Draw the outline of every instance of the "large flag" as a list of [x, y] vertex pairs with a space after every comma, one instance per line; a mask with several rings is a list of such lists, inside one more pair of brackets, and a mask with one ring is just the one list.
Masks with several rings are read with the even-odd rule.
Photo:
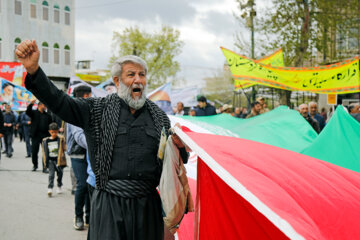
[[303, 117], [296, 111], [284, 106], [281, 106], [271, 111], [249, 119], [242, 119], [236, 118], [228, 114], [221, 114], [212, 116], [200, 117], [185, 116], [179, 117], [174, 117], [171, 119], [173, 123], [178, 122], [197, 132], [205, 132], [203, 131], [199, 131], [191, 126], [189, 127], [189, 123], [206, 130], [211, 133], [220, 135], [238, 137], [269, 144], [294, 151], [299, 152], [310, 145], [319, 136]]
[[22, 63], [14, 62], [0, 62], [0, 79], [4, 79], [18, 86], [22, 86], [23, 87], [25, 86], [24, 83], [26, 75], [26, 71], [24, 67], [20, 64]]
[[178, 239], [223, 239], [360, 239], [360, 231], [357, 220], [360, 216], [360, 175], [353, 171], [301, 154], [273, 146], [239, 138], [190, 132], [185, 133], [177, 129], [176, 134], [199, 156], [197, 164], [196, 215], [190, 215], [195, 225], [193, 232], [187, 215], [178, 232]]
[[359, 76], [359, 61], [358, 57], [344, 61], [339, 63], [326, 66], [305, 68], [275, 67], [256, 62], [250, 59], [235, 53], [225, 48], [221, 48], [226, 59], [230, 67], [230, 69], [235, 79], [235, 88], [237, 88], [237, 81], [242, 80], [250, 80], [263, 85], [282, 89], [300, 91], [306, 91], [324, 94], [340, 94], [351, 93], [360, 91]]
[[348, 113], [344, 109], [342, 106], [338, 106], [332, 117], [315, 141], [303, 150], [302, 149], [301, 153], [344, 167], [360, 173], [360, 152], [359, 148], [360, 138], [360, 123], [356, 120]]

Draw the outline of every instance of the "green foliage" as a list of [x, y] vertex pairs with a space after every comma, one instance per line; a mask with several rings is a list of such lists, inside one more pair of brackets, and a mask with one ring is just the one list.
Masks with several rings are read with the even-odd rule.
[[113, 33], [113, 40], [112, 49], [114, 54], [110, 60], [110, 64], [114, 62], [114, 60], [121, 56], [128, 55], [136, 55], [144, 59], [147, 63], [148, 67], [147, 82], [150, 88], [155, 88], [165, 83], [168, 77], [173, 77], [180, 69], [180, 65], [174, 58], [180, 54], [183, 42], [179, 40], [180, 32], [168, 26], [163, 26], [160, 32], [150, 33], [140, 30], [139, 27], [134, 27], [126, 28], [122, 33], [116, 32]]
[[209, 77], [204, 79], [206, 82], [206, 86], [203, 90], [205, 95], [209, 100], [214, 101], [220, 101], [224, 103], [229, 103], [231, 102], [233, 98], [234, 88], [234, 80], [229, 69], [220, 69], [213, 73], [213, 77]]
[[[262, 43], [256, 46], [256, 51], [268, 54], [279, 48], [283, 48], [285, 65], [298, 67], [308, 65], [321, 64], [338, 61], [348, 58], [360, 53], [360, 0], [272, 0], [272, 7], [264, 13], [257, 14], [255, 21], [255, 30], [256, 34]], [[236, 0], [239, 4], [242, 18], [236, 17], [244, 25], [244, 11], [248, 13], [252, 3], [246, 5], [244, 2], [250, 2], [245, 0]], [[284, 91], [280, 91], [281, 104], [290, 104], [290, 92]], [[324, 58], [316, 63], [308, 60], [313, 59], [322, 55]], [[237, 45], [240, 49], [245, 47], [238, 36]]]

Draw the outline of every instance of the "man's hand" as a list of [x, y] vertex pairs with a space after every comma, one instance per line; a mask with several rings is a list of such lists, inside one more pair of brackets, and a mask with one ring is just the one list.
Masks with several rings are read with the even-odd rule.
[[31, 121], [28, 121], [27, 124], [30, 125], [31, 123]]
[[185, 146], [178, 136], [174, 133], [171, 135], [173, 143], [179, 148], [184, 148]]
[[30, 105], [31, 103], [33, 105], [36, 101], [36, 99], [34, 99], [30, 101]]
[[27, 72], [31, 75], [35, 73], [38, 70], [39, 66], [38, 62], [39, 62], [40, 51], [39, 51], [36, 43], [35, 40], [31, 41], [29, 40], [25, 40], [18, 45], [15, 51], [17, 57], [20, 62], [25, 68]]
[[[184, 148], [185, 146], [178, 136], [177, 136], [174, 132], [171, 136], [174, 144], [179, 148]], [[181, 125], [178, 123], [177, 124], [176, 122], [175, 127], [177, 127], [181, 129]]]
[[0, 138], [3, 138], [3, 134], [0, 133]]

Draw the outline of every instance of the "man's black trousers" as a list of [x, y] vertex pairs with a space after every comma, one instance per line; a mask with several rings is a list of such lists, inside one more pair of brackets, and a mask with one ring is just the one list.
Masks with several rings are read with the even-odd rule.
[[[32, 157], [32, 161], [34, 168], [38, 168], [38, 154], [40, 146], [40, 145], [42, 142], [42, 138], [40, 137], [32, 137], [31, 140], [32, 140], [31, 147]], [[41, 160], [43, 168], [44, 170], [44, 164]]]

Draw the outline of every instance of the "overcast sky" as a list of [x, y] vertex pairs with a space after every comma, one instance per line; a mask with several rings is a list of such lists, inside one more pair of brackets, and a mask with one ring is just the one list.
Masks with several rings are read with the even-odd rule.
[[104, 0], [100, 1], [90, 0], [77, 0], [75, 7], [76, 20], [75, 22], [76, 60], [81, 60], [90, 59], [95, 61], [92, 64], [92, 68], [99, 69], [103, 69], [107, 67], [110, 58], [112, 54], [111, 47], [113, 31], [121, 32], [127, 27], [132, 27], [137, 26], [149, 32], [160, 30], [163, 24], [168, 25], [180, 31], [180, 38], [184, 43], [182, 53], [176, 58], [180, 63], [182, 69], [179, 76], [187, 79], [187, 85], [191, 85], [199, 82], [204, 77], [213, 76], [217, 69], [221, 69], [224, 63], [225, 59], [220, 49], [220, 45], [234, 50], [234, 36], [236, 32], [241, 32], [247, 38], [250, 36], [248, 30], [242, 29], [234, 17], [232, 12], [237, 12], [237, 5], [235, 0], [124, 0]]

